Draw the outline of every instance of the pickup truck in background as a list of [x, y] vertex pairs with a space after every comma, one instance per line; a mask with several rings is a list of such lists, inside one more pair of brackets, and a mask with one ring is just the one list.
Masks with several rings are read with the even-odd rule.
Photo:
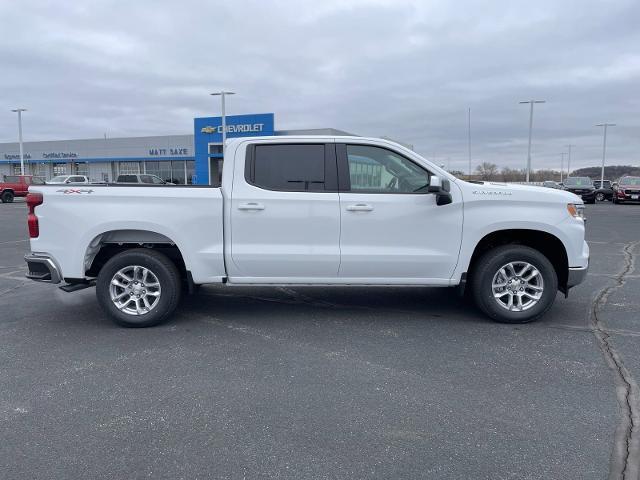
[[98, 302], [117, 324], [134, 327], [152, 326], [168, 318], [177, 307], [182, 292], [203, 284], [333, 286], [423, 286], [468, 288], [478, 307], [496, 322], [525, 323], [541, 317], [552, 305], [559, 290], [565, 294], [586, 277], [590, 251], [585, 241], [584, 206], [580, 197], [565, 191], [528, 186], [462, 181], [410, 150], [387, 140], [357, 137], [290, 136], [234, 139], [228, 142], [220, 187], [143, 185], [32, 186], [27, 200], [31, 253], [25, 257], [31, 279], [54, 283], [67, 282], [61, 288], [71, 291], [95, 285]]
[[40, 185], [44, 183], [41, 179], [28, 175], [4, 175], [3, 179], [0, 183], [0, 201], [3, 203], [12, 203], [15, 197], [26, 197], [27, 195], [29, 186], [33, 184], [36, 185]]
[[90, 183], [89, 177], [82, 175], [58, 175], [60, 176], [55, 176], [46, 182], [44, 183], [51, 184], [75, 184]]

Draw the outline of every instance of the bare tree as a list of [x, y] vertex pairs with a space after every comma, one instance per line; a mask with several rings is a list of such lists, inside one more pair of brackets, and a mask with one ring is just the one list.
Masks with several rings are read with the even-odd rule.
[[476, 172], [482, 180], [494, 180], [497, 178], [498, 170], [498, 165], [488, 162], [483, 162], [476, 167]]

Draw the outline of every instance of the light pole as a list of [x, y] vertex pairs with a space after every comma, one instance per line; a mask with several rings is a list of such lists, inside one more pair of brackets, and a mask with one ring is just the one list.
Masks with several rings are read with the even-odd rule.
[[565, 152], [561, 152], [561, 160], [560, 179], [560, 183], [563, 183], [563, 179], [564, 161], [564, 157], [566, 154]]
[[19, 144], [20, 161], [21, 167], [21, 175], [25, 175], [24, 164], [24, 153], [23, 149], [22, 126], [22, 112], [27, 110], [23, 108], [17, 108], [10, 111], [18, 113], [18, 122]]
[[468, 169], [468, 174], [470, 180], [471, 175], [471, 171], [472, 167], [471, 163], [471, 109], [469, 106], [468, 111], [468, 164], [469, 162]]
[[604, 127], [603, 144], [602, 164], [601, 171], [601, 182], [600, 184], [602, 189], [604, 186], [604, 172], [605, 164], [606, 148], [607, 132], [607, 128], [610, 126], [616, 126], [616, 124], [608, 123], [604, 123], [600, 124], [595, 125], [599, 127]]
[[577, 145], [570, 144], [565, 146], [568, 150], [567, 172], [567, 179], [570, 175], [570, 171], [571, 157], [571, 148]]
[[[225, 103], [225, 99], [226, 95], [232, 95], [236, 92], [227, 91], [221, 90], [223, 91], [211, 93], [210, 95], [215, 96], [221, 96], [221, 112], [222, 134], [222, 159], [224, 163], [226, 136], [226, 120]], [[211, 178], [209, 178], [209, 182], [211, 185]], [[209, 167], [209, 176], [211, 175]]]
[[528, 146], [527, 162], [526, 179], [527, 184], [530, 180], [531, 162], [531, 148], [532, 136], [533, 114], [533, 108], [535, 103], [547, 103], [543, 100], [535, 100], [531, 99], [533, 100], [519, 102], [520, 104], [524, 104], [529, 103], [530, 105], [529, 133]]

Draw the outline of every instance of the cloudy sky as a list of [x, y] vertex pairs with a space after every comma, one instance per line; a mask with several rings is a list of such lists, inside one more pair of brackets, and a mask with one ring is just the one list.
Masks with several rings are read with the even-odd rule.
[[334, 127], [363, 135], [386, 136], [414, 145], [416, 151], [451, 168], [467, 169], [467, 108], [471, 108], [473, 163], [492, 161], [504, 166], [523, 167], [526, 161], [529, 109], [517, 102], [533, 98], [547, 100], [534, 111], [533, 168], [558, 167], [565, 144], [573, 144], [572, 167], [598, 165], [602, 152], [602, 132], [594, 123], [616, 122], [608, 135], [607, 163], [640, 165], [640, 2], [633, 0], [445, 1], [361, 0], [285, 1], [62, 1], [0, 0], [0, 142], [16, 141], [16, 117], [9, 109], [19, 106], [29, 108], [24, 117], [24, 140], [87, 138], [192, 133], [192, 117], [220, 114], [218, 102], [207, 93], [224, 88], [239, 92], [229, 100], [228, 114], [275, 112], [277, 129]]

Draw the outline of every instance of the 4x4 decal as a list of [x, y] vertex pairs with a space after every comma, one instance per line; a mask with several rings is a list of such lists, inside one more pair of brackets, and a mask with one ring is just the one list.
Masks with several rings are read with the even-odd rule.
[[61, 192], [66, 195], [67, 194], [90, 194], [94, 192], [92, 189], [75, 189], [69, 188], [67, 189], [63, 189], [57, 190], [57, 192]]

